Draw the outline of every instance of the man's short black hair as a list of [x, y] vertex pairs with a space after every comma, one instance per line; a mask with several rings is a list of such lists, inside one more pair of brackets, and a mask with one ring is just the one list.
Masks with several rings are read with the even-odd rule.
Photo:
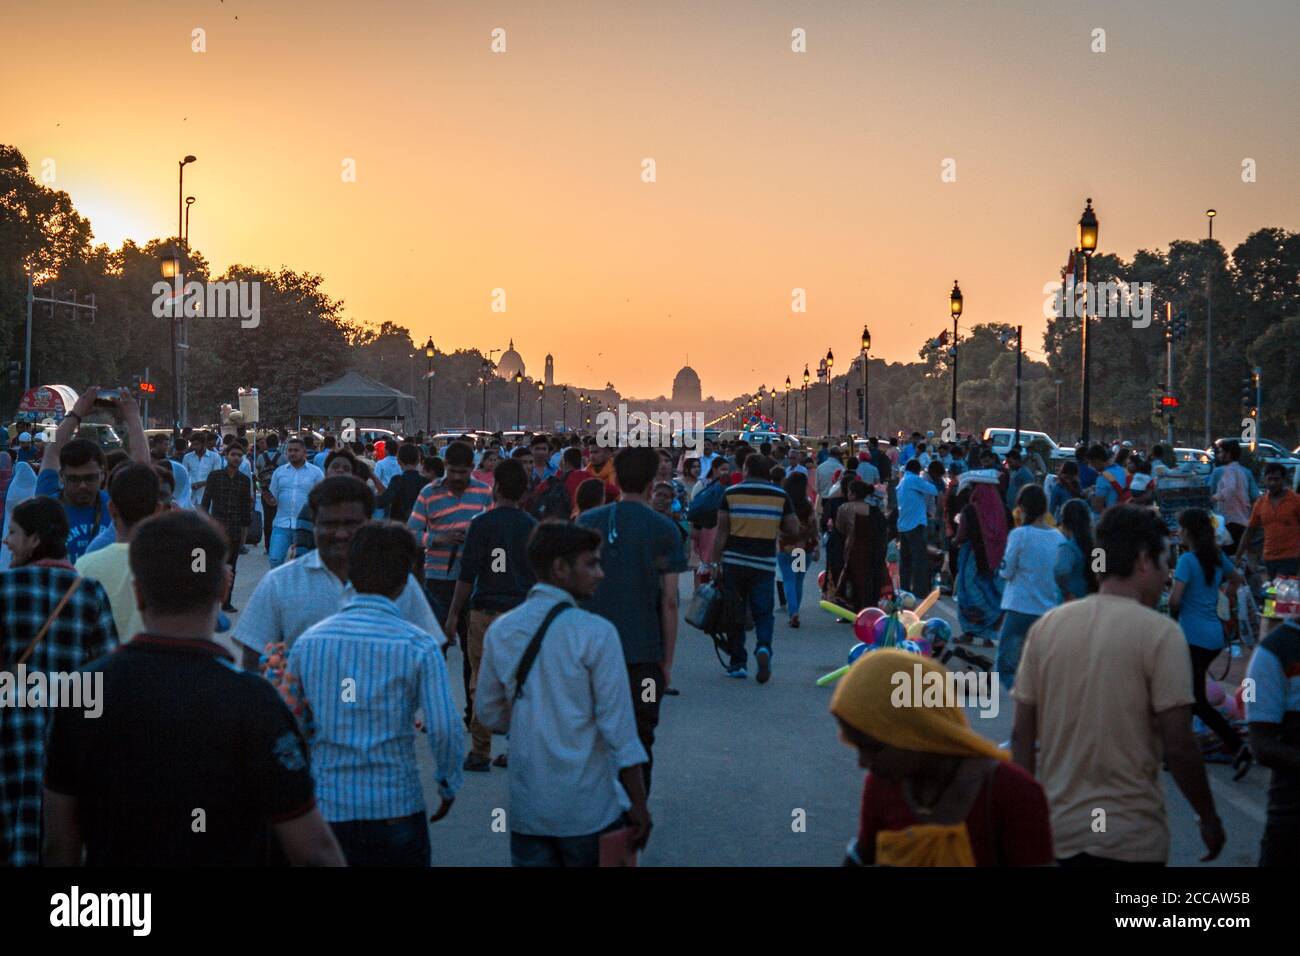
[[909, 459], [904, 467], [906, 471], [916, 474], [920, 474], [922, 469], [919, 460], [914, 457]]
[[566, 448], [562, 454], [562, 461], [574, 470], [580, 470], [582, 467], [582, 453], [580, 448], [571, 446]]
[[305, 439], [302, 436], [294, 435], [288, 438], [285, 443], [286, 447], [291, 444], [296, 443], [304, 445], [304, 447], [309, 447]]
[[322, 449], [326, 450], [335, 448], [336, 444], [336, 439], [334, 435], [330, 434], [324, 436], [322, 444]]
[[369, 517], [375, 509], [374, 495], [369, 486], [357, 478], [349, 475], [340, 475], [326, 478], [315, 485], [308, 496], [308, 504], [313, 516], [318, 514], [321, 507], [342, 505], [351, 502], [362, 504], [365, 515]]
[[761, 453], [748, 455], [745, 461], [744, 470], [745, 474], [755, 479], [764, 481], [769, 480], [773, 465], [772, 459]]
[[388, 596], [402, 593], [420, 551], [413, 535], [403, 524], [393, 521], [369, 521], [356, 531], [349, 545], [348, 574], [350, 582], [358, 593]]
[[499, 463], [493, 471], [494, 486], [502, 497], [513, 502], [518, 502], [528, 490], [528, 478], [526, 469], [520, 461], [513, 459], [508, 459]]
[[280, 441], [279, 434], [273, 431], [268, 434], [265, 439], [267, 448], [270, 449], [278, 448]]
[[618, 484], [623, 491], [633, 494], [643, 494], [657, 475], [660, 459], [656, 450], [648, 447], [634, 447], [621, 449], [615, 456], [614, 461], [615, 472]]
[[474, 457], [472, 448], [466, 443], [458, 440], [449, 444], [444, 451], [443, 459], [446, 466], [451, 467], [472, 467]]
[[157, 472], [150, 464], [128, 463], [115, 471], [108, 485], [110, 500], [128, 529], [156, 512], [160, 496], [160, 482]]
[[445, 467], [441, 458], [434, 456], [426, 456], [422, 458], [422, 466], [424, 470], [432, 473], [435, 477], [440, 478], [445, 474]]
[[602, 505], [605, 499], [605, 482], [598, 478], [587, 478], [580, 483], [575, 492], [575, 504], [580, 512]]
[[[558, 559], [573, 564], [581, 553], [598, 551], [602, 537], [595, 530], [568, 522], [556, 521], [542, 521], [531, 533], [527, 545], [528, 560], [538, 580], [550, 582], [553, 562]], [[653, 449], [627, 449], [628, 451], [653, 451]]]
[[532, 448], [541, 445], [545, 445], [549, 451], [550, 443], [546, 435], [542, 434], [532, 436], [528, 447]]
[[397, 455], [398, 463], [403, 466], [415, 465], [419, 463], [421, 457], [419, 449], [415, 444], [403, 444], [398, 448]]
[[1090, 462], [1095, 461], [1106, 461], [1110, 459], [1110, 453], [1104, 445], [1098, 444], [1093, 444], [1087, 449], [1086, 456], [1086, 460]]
[[129, 565], [135, 580], [139, 582], [146, 611], [167, 615], [199, 612], [209, 610], [226, 595], [224, 573], [229, 544], [222, 528], [209, 518], [189, 509], [178, 509], [145, 519], [135, 529], [129, 549]]
[[1145, 552], [1154, 563], [1165, 553], [1169, 530], [1159, 513], [1149, 508], [1128, 504], [1120, 504], [1106, 509], [1096, 527], [1096, 544], [1103, 550], [1105, 569], [1099, 576], [1103, 578], [1127, 578], [1133, 575], [1138, 555]]
[[1287, 473], [1286, 466], [1279, 462], [1268, 462], [1263, 469], [1263, 475], [1267, 477], [1268, 475], [1275, 474], [1285, 478]]
[[106, 456], [99, 444], [89, 439], [83, 438], [74, 438], [62, 446], [59, 451], [59, 460], [60, 468], [69, 467], [80, 467], [94, 462], [98, 464], [102, 470], [107, 470]]
[[1241, 456], [1241, 447], [1239, 442], [1234, 439], [1227, 439], [1220, 442], [1220, 447], [1228, 456], [1233, 461], [1239, 461]]
[[153, 467], [160, 480], [160, 496], [161, 494], [161, 485], [165, 484], [174, 491], [176, 483], [175, 474], [170, 465], [164, 461], [156, 463]]
[[1012, 446], [1006, 453], [1006, 458], [1018, 461], [1022, 461], [1022, 455], [1020, 450], [1018, 447]]

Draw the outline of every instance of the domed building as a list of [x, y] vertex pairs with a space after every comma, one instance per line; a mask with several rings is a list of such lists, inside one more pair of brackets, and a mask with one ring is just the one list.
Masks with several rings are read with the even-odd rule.
[[514, 350], [513, 339], [511, 339], [508, 350], [502, 355], [497, 365], [496, 374], [503, 379], [511, 381], [515, 378], [516, 373], [525, 374], [525, 366], [522, 358], [518, 352]]
[[672, 401], [674, 405], [687, 404], [699, 404], [702, 400], [702, 388], [699, 376], [691, 367], [687, 366], [681, 369], [674, 378], [672, 390]]

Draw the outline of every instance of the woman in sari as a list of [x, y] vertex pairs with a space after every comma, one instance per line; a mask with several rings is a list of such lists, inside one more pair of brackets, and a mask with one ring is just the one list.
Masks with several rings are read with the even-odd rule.
[[959, 494], [969, 493], [969, 500], [964, 503], [959, 516], [956, 543], [959, 547], [957, 573], [954, 589], [957, 600], [961, 632], [955, 643], [968, 644], [978, 638], [984, 647], [993, 647], [1001, 611], [1002, 583], [998, 575], [1008, 536], [1006, 510], [1001, 498], [996, 471], [980, 470], [964, 473], [961, 480], [966, 486]]
[[834, 596], [844, 568], [844, 535], [837, 522], [837, 513], [848, 501], [848, 488], [850, 483], [856, 479], [853, 472], [845, 471], [832, 486], [829, 492], [820, 502], [822, 524], [821, 529], [828, 533], [826, 541], [826, 568], [825, 591], [828, 597]]
[[837, 512], [835, 522], [837, 530], [843, 537], [843, 566], [838, 591], [850, 599], [849, 607], [856, 612], [874, 605], [880, 600], [881, 593], [890, 583], [886, 562], [888, 526], [870, 486], [854, 478], [848, 485], [848, 500]]

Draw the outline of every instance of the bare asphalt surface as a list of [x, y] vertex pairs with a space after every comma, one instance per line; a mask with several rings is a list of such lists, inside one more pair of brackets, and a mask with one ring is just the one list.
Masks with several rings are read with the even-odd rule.
[[[760, 687], [753, 678], [751, 641], [751, 677], [743, 681], [726, 678], [708, 638], [682, 621], [672, 680], [681, 695], [665, 697], [656, 741], [654, 779], [650, 807], [655, 826], [641, 866], [838, 866], [856, 829], [863, 776], [854, 752], [839, 742], [828, 708], [832, 688], [816, 688], [815, 679], [845, 663], [854, 641], [851, 627], [818, 608], [814, 569], [806, 577], [800, 629], [788, 628], [786, 613], [777, 608], [772, 681]], [[1201, 846], [1193, 812], [1166, 774], [1167, 808], [1172, 841], [1170, 866], [1255, 866], [1265, 818], [1268, 769], [1257, 767], [1241, 783], [1233, 783], [1229, 766], [1209, 765], [1211, 783], [1229, 841], [1214, 864], [1200, 864]], [[509, 866], [509, 835], [492, 826], [508, 811], [508, 770], [494, 767], [489, 773], [469, 773], [449, 817], [430, 827], [435, 866]], [[241, 556], [233, 604], [242, 609], [268, 565], [260, 546]], [[1003, 692], [996, 717], [982, 718], [975, 709], [967, 712], [975, 729], [997, 743], [1010, 738], [1013, 704]], [[429, 811], [438, 804], [429, 749], [418, 748]], [[448, 661], [456, 703], [463, 708], [460, 650], [453, 649]], [[935, 610], [955, 625], [955, 608], [946, 597]], [[684, 609], [690, 586], [689, 575], [681, 575]], [[506, 738], [494, 738], [494, 756], [506, 749]], [[229, 634], [218, 637], [230, 647]]]

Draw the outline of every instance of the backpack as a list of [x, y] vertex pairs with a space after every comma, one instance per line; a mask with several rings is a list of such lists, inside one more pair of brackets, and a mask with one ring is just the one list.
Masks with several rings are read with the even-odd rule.
[[1127, 476], [1122, 487], [1119, 483], [1109, 472], [1103, 471], [1101, 474], [1111, 486], [1116, 493], [1116, 500], [1117, 504], [1123, 504], [1128, 502], [1133, 497], [1129, 487], [1132, 478], [1131, 474]]
[[710, 529], [717, 526], [718, 510], [727, 487], [720, 482], [713, 482], [698, 493], [688, 508], [687, 517], [690, 523], [697, 528]]
[[533, 516], [541, 520], [558, 518], [565, 521], [569, 519], [571, 510], [568, 498], [565, 492], [564, 483], [557, 474], [547, 482], [548, 487], [545, 491], [537, 500], [533, 508]]
[[272, 452], [268, 450], [263, 452], [258, 459], [257, 476], [260, 487], [264, 490], [268, 489], [273, 472], [282, 464], [282, 452], [277, 448], [274, 453], [274, 459], [270, 458]]

